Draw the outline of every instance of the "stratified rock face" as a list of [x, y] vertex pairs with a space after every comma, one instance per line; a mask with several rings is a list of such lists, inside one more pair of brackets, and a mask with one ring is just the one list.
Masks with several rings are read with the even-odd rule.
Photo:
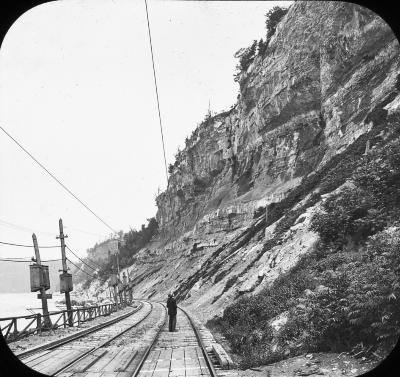
[[240, 93], [237, 104], [228, 112], [212, 117], [200, 125], [188, 140], [186, 147], [179, 155], [170, 178], [169, 188], [157, 198], [158, 211], [157, 218], [163, 235], [174, 238], [188, 231], [211, 233], [239, 227], [249, 222], [257, 208], [280, 199], [305, 176], [316, 170], [337, 153], [342, 151], [357, 138], [373, 126], [373, 120], [366, 115], [395, 91], [399, 69], [399, 44], [389, 26], [377, 15], [365, 8], [349, 2], [295, 2], [278, 27], [264, 56], [258, 56], [239, 79]]

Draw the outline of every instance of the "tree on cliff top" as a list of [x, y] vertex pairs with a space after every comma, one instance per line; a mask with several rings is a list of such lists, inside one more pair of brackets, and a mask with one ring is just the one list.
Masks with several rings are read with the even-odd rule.
[[277, 26], [281, 20], [286, 14], [288, 12], [288, 8], [278, 7], [280, 6], [275, 6], [266, 13], [266, 19], [265, 23], [267, 32], [266, 39], [269, 40], [275, 32]]
[[241, 72], [246, 71], [253, 61], [256, 55], [257, 47], [258, 42], [255, 39], [250, 47], [244, 48], [239, 49], [234, 55], [235, 58], [239, 58], [239, 63], [236, 67], [238, 71], [235, 75], [235, 80], [236, 82]]
[[246, 48], [242, 48], [237, 51], [234, 55], [234, 57], [239, 59], [239, 63], [237, 66], [237, 71], [234, 76], [236, 82], [238, 81], [241, 73], [247, 70], [253, 61], [256, 55], [263, 55], [267, 49], [269, 42], [271, 38], [274, 34], [276, 30], [277, 26], [281, 20], [286, 14], [288, 12], [288, 8], [278, 7], [280, 6], [275, 6], [266, 13], [266, 19], [265, 23], [267, 32], [265, 43], [262, 38], [258, 43], [255, 39], [252, 44]]

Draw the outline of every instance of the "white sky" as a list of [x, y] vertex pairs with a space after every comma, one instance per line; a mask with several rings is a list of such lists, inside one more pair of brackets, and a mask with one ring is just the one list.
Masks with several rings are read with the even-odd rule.
[[[155, 198], [158, 188], [165, 190], [166, 182], [153, 79], [144, 0], [69, 0], [43, 4], [24, 13], [8, 31], [0, 50], [0, 124], [97, 214], [116, 230], [128, 231], [130, 227], [137, 228], [156, 213]], [[172, 162], [178, 147], [204, 117], [210, 100], [213, 111], [228, 110], [236, 100], [238, 85], [232, 80], [237, 61], [232, 57], [237, 50], [265, 36], [265, 13], [275, 5], [289, 6], [291, 2], [205, 2], [149, 1], [148, 4], [168, 164]], [[62, 218], [71, 248], [81, 256], [97, 241], [102, 240], [112, 232], [68, 194], [6, 136], [0, 130], [0, 241], [32, 244], [32, 229], [36, 232], [40, 245], [57, 245], [58, 219]], [[24, 257], [33, 255], [33, 250], [0, 245], [0, 256]], [[42, 259], [60, 258], [59, 249], [41, 249]], [[28, 228], [24, 230], [13, 228], [5, 222]]]

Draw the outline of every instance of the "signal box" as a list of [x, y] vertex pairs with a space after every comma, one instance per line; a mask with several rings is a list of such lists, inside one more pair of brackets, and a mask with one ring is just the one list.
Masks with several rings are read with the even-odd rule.
[[72, 274], [67, 273], [63, 273], [59, 275], [60, 277], [60, 293], [64, 293], [73, 291], [73, 285], [72, 278]]
[[49, 272], [48, 266], [41, 265], [37, 264], [33, 264], [29, 266], [30, 268], [30, 278], [31, 292], [33, 292], [40, 291], [43, 287], [47, 291], [50, 287]]
[[49, 266], [46, 265], [42, 265], [43, 277], [43, 283], [45, 290], [51, 289], [50, 288], [49, 269]]

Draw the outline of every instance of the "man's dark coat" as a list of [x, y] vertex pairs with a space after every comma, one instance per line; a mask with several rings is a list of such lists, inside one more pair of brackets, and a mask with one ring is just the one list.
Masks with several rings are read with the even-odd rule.
[[169, 297], [167, 301], [168, 315], [172, 316], [176, 316], [177, 312], [177, 306], [175, 298], [171, 297]]

